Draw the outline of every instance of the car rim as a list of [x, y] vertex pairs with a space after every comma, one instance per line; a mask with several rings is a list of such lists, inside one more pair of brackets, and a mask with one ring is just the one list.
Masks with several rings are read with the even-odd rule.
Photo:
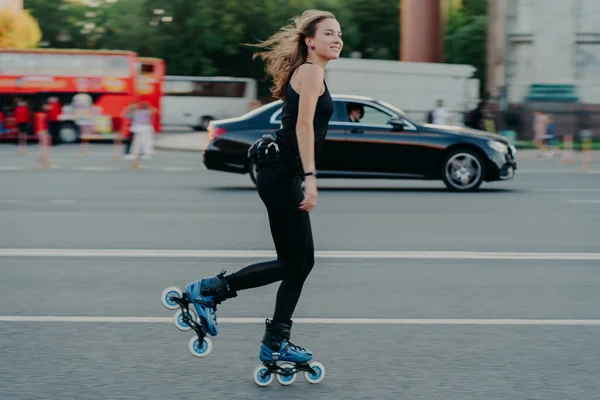
[[65, 127], [60, 129], [60, 135], [61, 141], [62, 141], [66, 143], [71, 143], [77, 140], [77, 133], [74, 128], [70, 127]]
[[482, 173], [482, 168], [479, 160], [474, 155], [467, 153], [457, 153], [448, 160], [445, 171], [446, 177], [452, 184], [456, 188], [464, 190], [469, 189], [476, 185], [480, 178]]

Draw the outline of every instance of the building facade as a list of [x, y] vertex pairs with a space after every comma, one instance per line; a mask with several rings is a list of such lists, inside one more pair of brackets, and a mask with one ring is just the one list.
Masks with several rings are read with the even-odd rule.
[[545, 95], [550, 96], [555, 95], [557, 101], [587, 104], [600, 104], [600, 0], [495, 0], [488, 2], [487, 90], [495, 97], [502, 98], [504, 94], [508, 104], [517, 104], [539, 99]]

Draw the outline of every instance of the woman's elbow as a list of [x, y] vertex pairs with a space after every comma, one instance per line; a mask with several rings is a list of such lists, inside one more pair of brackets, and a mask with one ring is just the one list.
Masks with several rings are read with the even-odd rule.
[[310, 131], [312, 128], [312, 122], [306, 121], [298, 120], [296, 127], [297, 132], [303, 132]]

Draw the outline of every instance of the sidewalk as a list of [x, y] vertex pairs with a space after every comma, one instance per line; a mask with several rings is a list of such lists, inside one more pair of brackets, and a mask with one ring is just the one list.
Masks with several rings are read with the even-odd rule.
[[[163, 150], [190, 151], [202, 151], [207, 139], [207, 135], [204, 131], [200, 133], [172, 134], [166, 134], [157, 136], [155, 140], [155, 148]], [[554, 160], [558, 162], [562, 161], [563, 153], [558, 151], [554, 158], [538, 158], [538, 150], [526, 149], [519, 149], [517, 152], [517, 161], [530, 160]], [[573, 162], [576, 164], [582, 161], [582, 151], [573, 151]], [[591, 151], [591, 161], [595, 163], [600, 161], [600, 151]]]
[[201, 152], [205, 145], [207, 140], [207, 132], [202, 132], [200, 133], [170, 134], [171, 133], [160, 134], [155, 137], [155, 141], [154, 148], [162, 150], [188, 151]]

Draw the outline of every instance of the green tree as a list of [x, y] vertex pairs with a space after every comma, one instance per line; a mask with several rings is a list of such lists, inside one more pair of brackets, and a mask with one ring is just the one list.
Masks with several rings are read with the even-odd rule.
[[55, 48], [86, 48], [85, 37], [81, 32], [81, 25], [77, 23], [84, 18], [84, 11], [85, 7], [82, 4], [67, 0], [55, 0], [51, 1], [43, 0], [24, 0], [24, 8], [37, 20], [42, 32], [41, 46]]
[[82, 31], [85, 35], [88, 47], [98, 49], [112, 49], [138, 51], [143, 44], [151, 44], [154, 38], [149, 35], [151, 28], [148, 23], [149, 18], [144, 18], [142, 11], [142, 3], [138, 0], [121, 0], [116, 2], [98, 2], [96, 7], [87, 7], [84, 14], [85, 18]]
[[[449, 13], [446, 35], [445, 46], [446, 50], [445, 59], [446, 63], [473, 65], [476, 69], [474, 77], [480, 80], [480, 93], [483, 94], [483, 88], [485, 87], [486, 65], [487, 18], [486, 13], [486, 9], [481, 8], [487, 4], [484, 0], [470, 0], [470, 10], [463, 7], [459, 8], [452, 8]], [[464, 5], [468, 4], [465, 0]], [[476, 12], [480, 14], [473, 14]]]
[[[262, 97], [268, 94], [269, 81], [265, 79], [264, 67], [260, 59], [252, 60], [252, 54], [258, 49], [246, 44], [255, 44], [267, 38], [288, 23], [289, 19], [310, 7], [333, 11], [346, 31], [352, 32], [354, 24], [350, 11], [338, 0], [263, 0], [174, 0], [168, 3], [161, 0], [144, 0], [144, 13], [148, 15], [160, 10], [161, 15], [169, 15], [173, 20], [165, 24], [159, 18], [154, 20], [155, 29], [152, 35], [156, 38], [155, 55], [166, 60], [169, 75], [225, 75], [251, 77], [260, 81], [259, 93]], [[344, 49], [345, 54], [349, 54], [349, 50]]]
[[86, 3], [76, 0], [25, 0], [24, 7], [31, 11], [32, 15], [38, 19], [43, 34], [42, 43], [43, 47], [61, 48], [112, 49], [136, 51], [144, 45], [150, 45], [153, 40], [149, 25], [150, 17], [146, 18], [142, 14], [143, 0], [98, 0]]
[[264, 73], [264, 67], [260, 59], [252, 60], [252, 54], [258, 49], [244, 44], [255, 44], [266, 39], [306, 9], [316, 8], [333, 12], [342, 26], [344, 43], [342, 57], [348, 57], [355, 50], [359, 50], [365, 58], [377, 58], [398, 59], [399, 47], [399, 27], [398, 0], [385, 0], [379, 3], [371, 3], [366, 0], [169, 0], [96, 0], [92, 2], [82, 2], [78, 0], [25, 0], [25, 5], [40, 22], [45, 46], [99, 49], [118, 49], [135, 51], [141, 56], [152, 56], [166, 59], [167, 73], [173, 75], [223, 75], [251, 77], [259, 81], [259, 92], [261, 96], [268, 95], [269, 82]]
[[482, 16], [487, 14], [487, 8], [488, 0], [462, 0], [462, 9], [467, 16]]
[[399, 60], [400, 30], [400, 19], [399, 0], [383, 0], [379, 1], [365, 0], [347, 0], [345, 3], [353, 18], [356, 24], [356, 44], [352, 46], [352, 50], [360, 51], [363, 58], [367, 58]]

